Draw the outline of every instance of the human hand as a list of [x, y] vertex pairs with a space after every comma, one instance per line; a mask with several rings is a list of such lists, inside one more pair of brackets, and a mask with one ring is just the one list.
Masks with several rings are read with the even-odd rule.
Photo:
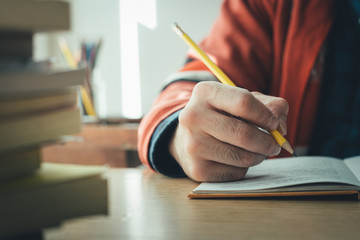
[[250, 92], [242, 88], [237, 88], [214, 82], [200, 82], [194, 87], [192, 95], [188, 103], [179, 115], [179, 123], [170, 144], [169, 151], [191, 179], [201, 182], [205, 181], [214, 182], [238, 180], [244, 177], [249, 167], [259, 164], [268, 156], [273, 156], [279, 154], [281, 149], [272, 136], [257, 127], [269, 130], [279, 129], [281, 133], [286, 134], [286, 118], [288, 111], [288, 104], [284, 99], [265, 95], [255, 92]]

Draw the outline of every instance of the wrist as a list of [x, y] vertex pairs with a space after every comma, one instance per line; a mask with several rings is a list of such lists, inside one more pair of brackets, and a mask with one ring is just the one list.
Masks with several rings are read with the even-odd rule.
[[152, 168], [156, 171], [167, 176], [174, 177], [184, 177], [185, 175], [181, 167], [170, 152], [170, 143], [172, 140], [178, 124], [178, 116], [180, 111], [177, 111], [165, 119], [158, 125], [153, 134], [150, 141], [149, 150], [149, 161]]

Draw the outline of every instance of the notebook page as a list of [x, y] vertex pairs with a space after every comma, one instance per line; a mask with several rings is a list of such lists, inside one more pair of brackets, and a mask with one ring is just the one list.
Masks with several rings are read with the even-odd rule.
[[237, 191], [256, 190], [273, 188], [312, 183], [342, 183], [360, 186], [360, 182], [346, 166], [343, 161], [338, 159], [325, 157], [299, 157], [295, 158], [285, 158], [266, 160], [262, 163], [249, 169], [248, 173], [243, 180], [233, 182], [217, 183], [202, 183], [193, 191]]
[[345, 159], [344, 162], [352, 172], [357, 178], [360, 182], [360, 156], [355, 156], [357, 157], [353, 157]]

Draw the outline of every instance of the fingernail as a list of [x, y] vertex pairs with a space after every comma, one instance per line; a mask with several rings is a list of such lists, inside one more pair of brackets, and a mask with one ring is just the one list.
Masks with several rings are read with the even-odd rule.
[[279, 123], [279, 128], [281, 129], [279, 129], [283, 135], [286, 135], [287, 133], [287, 118], [285, 116], [281, 116], [279, 119], [280, 125]]
[[281, 150], [281, 147], [279, 145], [276, 150], [275, 155], [276, 155], [280, 154]]
[[277, 144], [273, 151], [272, 150], [272, 154], [269, 156], [274, 156], [278, 155], [281, 151], [281, 149], [280, 145]]
[[278, 125], [279, 125], [279, 121], [276, 117], [272, 117], [270, 121], [269, 122], [269, 129], [270, 129], [274, 130], [272, 129], [277, 129]]

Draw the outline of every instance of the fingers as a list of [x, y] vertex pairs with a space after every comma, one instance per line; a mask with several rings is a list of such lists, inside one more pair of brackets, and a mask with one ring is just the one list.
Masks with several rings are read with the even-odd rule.
[[289, 106], [286, 100], [282, 98], [278, 97], [268, 96], [258, 92], [252, 92], [253, 95], [263, 103], [266, 107], [270, 109], [273, 113], [279, 120], [279, 128], [278, 130], [284, 135], [286, 135], [287, 131], [287, 115], [289, 110]]
[[273, 130], [277, 129], [279, 125], [279, 121], [268, 107], [267, 107], [260, 101], [251, 93], [245, 89], [233, 87], [218, 83], [214, 82], [198, 83], [192, 93], [205, 101], [208, 105], [217, 110], [225, 111], [226, 112], [237, 117], [243, 118], [257, 126], [261, 127], [268, 130]]
[[244, 178], [249, 168], [240, 168], [222, 164], [216, 162], [208, 161], [200, 161], [202, 163], [193, 168], [184, 169], [185, 173], [193, 180], [199, 182], [222, 182], [239, 180]]
[[236, 167], [242, 168], [246, 168], [254, 166], [262, 162], [266, 157], [263, 155], [248, 151], [243, 149], [220, 141], [210, 136], [194, 136], [188, 140], [185, 146], [187, 152], [192, 156], [199, 159], [203, 159]]
[[224, 143], [201, 131], [201, 129], [191, 128], [187, 125], [183, 125], [184, 118], [181, 114], [180, 121], [176, 129], [174, 136], [171, 140], [169, 150], [172, 155], [182, 167], [185, 173], [192, 179], [199, 182], [208, 181], [216, 182], [219, 181], [230, 181], [242, 179], [245, 175], [248, 167], [256, 165], [264, 160], [264, 156], [250, 152], [232, 145]]
[[207, 113], [203, 113], [203, 120], [201, 126], [200, 124], [202, 130], [213, 137], [218, 140], [254, 153], [267, 156], [273, 156], [279, 154], [282, 149], [272, 136], [253, 125], [241, 120], [220, 113], [212, 110]]
[[258, 99], [277, 116], [285, 116], [288, 114], [289, 108], [287, 101], [285, 99], [278, 97], [271, 96], [265, 95], [261, 93], [257, 92], [252, 92], [253, 95]]
[[240, 88], [236, 88], [213, 82], [203, 82], [196, 85], [189, 101], [179, 116], [179, 123], [169, 146], [170, 153], [178, 162], [190, 178], [196, 181], [229, 181], [242, 179], [245, 175], [248, 168], [262, 162], [266, 156], [277, 155], [281, 149], [272, 136], [262, 131], [258, 127], [269, 130], [280, 129], [282, 133], [286, 134], [286, 118], [288, 110], [287, 102], [283, 99], [250, 92]]

